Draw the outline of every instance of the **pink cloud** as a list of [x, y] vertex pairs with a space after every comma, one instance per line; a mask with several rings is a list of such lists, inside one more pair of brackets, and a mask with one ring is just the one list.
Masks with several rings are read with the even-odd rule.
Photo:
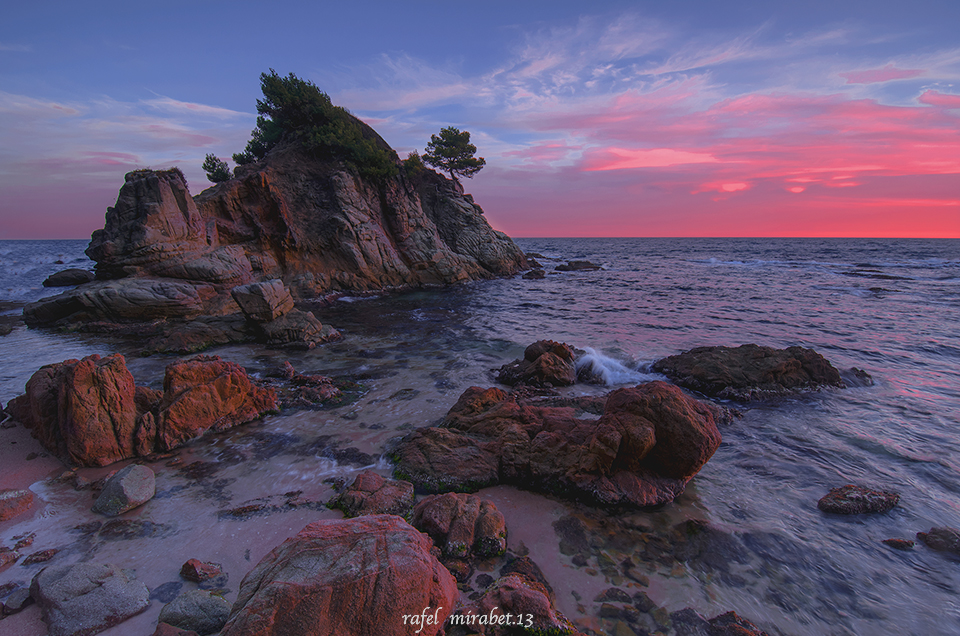
[[875, 69], [842, 73], [839, 75], [847, 80], [846, 84], [870, 84], [917, 77], [923, 74], [926, 71], [922, 69], [898, 69], [891, 62], [880, 69]]
[[667, 148], [660, 148], [644, 150], [634, 150], [612, 147], [604, 149], [598, 156], [591, 157], [584, 169], [588, 171], [617, 170], [659, 167], [666, 167], [685, 164], [716, 163], [717, 158], [708, 153], [692, 152]]
[[946, 94], [931, 89], [924, 92], [918, 99], [920, 103], [952, 109], [960, 108], [960, 95]]

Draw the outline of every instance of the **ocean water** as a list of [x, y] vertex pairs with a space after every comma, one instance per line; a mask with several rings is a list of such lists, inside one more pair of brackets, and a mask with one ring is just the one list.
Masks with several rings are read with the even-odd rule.
[[[495, 368], [517, 357], [533, 341], [549, 337], [586, 350], [608, 379], [609, 387], [576, 385], [568, 393], [595, 393], [656, 378], [648, 366], [656, 359], [700, 345], [799, 345], [816, 349], [842, 371], [855, 366], [872, 374], [874, 384], [742, 406], [743, 417], [722, 428], [723, 445], [676, 502], [654, 512], [613, 515], [506, 487], [485, 491], [507, 515], [511, 550], [528, 550], [556, 589], [558, 608], [588, 631], [611, 634], [615, 623], [600, 617], [596, 594], [611, 586], [643, 592], [668, 612], [690, 606], [709, 617], [733, 609], [773, 634], [960, 634], [960, 560], [918, 544], [912, 551], [895, 551], [880, 542], [889, 538], [911, 539], [934, 526], [960, 526], [960, 240], [745, 239], [518, 239], [523, 250], [539, 253], [548, 274], [544, 280], [503, 279], [407, 293], [344, 298], [330, 306], [315, 305], [317, 317], [342, 331], [345, 340], [304, 353], [237, 345], [213, 351], [262, 374], [289, 359], [298, 370], [350, 377], [364, 386], [361, 399], [345, 407], [269, 417], [250, 428], [195, 443], [184, 452], [207, 462], [244, 452], [244, 463], [223, 465], [216, 498], [180, 497], [197, 485], [159, 465], [159, 478], [173, 494], [142, 514], [178, 520], [175, 534], [101, 552], [135, 564], [151, 586], [175, 579], [185, 536], [214, 552], [232, 569], [233, 596], [252, 555], [221, 544], [224, 531], [235, 545], [254, 545], [252, 562], [312, 517], [304, 512], [226, 527], [215, 518], [217, 508], [298, 487], [318, 499], [332, 494], [323, 478], [348, 478], [361, 466], [285, 450], [323, 434], [374, 458], [410, 428], [434, 424], [469, 385], [493, 386]], [[131, 345], [94, 337], [29, 330], [21, 325], [0, 340], [0, 401], [12, 399], [40, 364], [93, 353], [124, 352], [138, 382], [158, 387], [167, 358], [137, 358]], [[86, 241], [60, 242], [0, 242], [0, 299], [9, 316], [21, 303], [51, 292], [39, 287], [43, 277], [62, 267], [90, 267], [81, 254]], [[728, 547], [710, 559], [669, 564], [639, 563], [640, 545], [675, 523], [702, 518], [725, 535]], [[83, 503], [44, 480], [30, 485], [53, 514], [1, 529], [3, 545], [24, 531], [38, 532], [37, 549], [68, 542], [67, 521], [90, 520]], [[815, 504], [831, 488], [849, 483], [899, 491], [901, 504], [887, 514], [840, 517], [821, 514]], [[587, 530], [591, 553], [585, 566], [559, 551], [554, 521], [579, 518]], [[645, 587], [605, 566], [630, 556], [650, 582]], [[557, 262], [585, 258], [605, 267], [597, 272], [553, 272]], [[20, 620], [18, 633], [37, 633], [29, 615]], [[273, 440], [273, 453], [262, 452], [262, 439]], [[386, 475], [390, 468], [382, 460], [371, 465]], [[13, 579], [9, 570], [0, 573], [0, 584]]]

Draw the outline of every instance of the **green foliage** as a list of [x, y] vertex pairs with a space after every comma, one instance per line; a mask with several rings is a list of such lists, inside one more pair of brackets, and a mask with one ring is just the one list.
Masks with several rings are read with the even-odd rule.
[[476, 147], [470, 143], [470, 133], [453, 127], [442, 128], [439, 136], [432, 135], [422, 159], [426, 163], [450, 174], [453, 180], [458, 181], [457, 174], [471, 178], [485, 166], [485, 159], [481, 157], [475, 157]]
[[411, 178], [416, 178], [423, 174], [426, 169], [421, 157], [416, 151], [413, 151], [408, 154], [407, 158], [403, 160], [402, 165], [407, 176]]
[[300, 79], [292, 73], [284, 78], [271, 69], [269, 73], [261, 73], [261, 86], [264, 98], [257, 101], [257, 127], [253, 130], [244, 152], [235, 154], [233, 158], [240, 166], [263, 158], [273, 147], [282, 142], [296, 142], [319, 159], [341, 160], [354, 167], [365, 177], [381, 179], [396, 175], [398, 171], [396, 155], [378, 137], [375, 132], [350, 114], [346, 109], [332, 104], [330, 98], [311, 82]]
[[228, 164], [224, 161], [220, 159], [213, 154], [207, 154], [201, 168], [206, 172], [208, 180], [214, 183], [220, 183], [231, 179], [231, 173]]

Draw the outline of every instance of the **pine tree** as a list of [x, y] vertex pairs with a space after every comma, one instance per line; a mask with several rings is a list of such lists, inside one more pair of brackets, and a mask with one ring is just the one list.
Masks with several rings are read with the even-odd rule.
[[476, 147], [470, 143], [470, 133], [453, 127], [442, 128], [439, 135], [433, 135], [421, 159], [426, 163], [436, 168], [449, 173], [452, 179], [458, 182], [457, 175], [471, 178], [485, 166], [485, 159], [481, 157], [475, 157]]

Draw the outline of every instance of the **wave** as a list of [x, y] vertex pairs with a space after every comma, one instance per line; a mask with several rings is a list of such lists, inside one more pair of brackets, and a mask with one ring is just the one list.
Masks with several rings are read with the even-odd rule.
[[636, 384], [662, 378], [662, 376], [646, 373], [643, 369], [647, 369], [645, 364], [633, 362], [628, 365], [621, 361], [603, 354], [590, 347], [584, 347], [585, 353], [576, 360], [575, 364], [578, 380], [610, 386], [628, 384]]

